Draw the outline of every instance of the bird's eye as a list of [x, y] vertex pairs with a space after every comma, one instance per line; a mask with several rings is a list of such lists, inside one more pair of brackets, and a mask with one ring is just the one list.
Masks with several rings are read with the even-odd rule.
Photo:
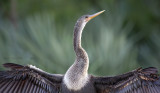
[[87, 18], [88, 18], [88, 16], [84, 17]]

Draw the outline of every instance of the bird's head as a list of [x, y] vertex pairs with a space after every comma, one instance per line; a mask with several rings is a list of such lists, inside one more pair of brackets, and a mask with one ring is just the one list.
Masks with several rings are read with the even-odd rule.
[[106, 10], [102, 10], [104, 11], [101, 11], [97, 13], [90, 15], [84, 15], [79, 18], [77, 22], [78, 23], [84, 24], [84, 25], [92, 19], [104, 12]]

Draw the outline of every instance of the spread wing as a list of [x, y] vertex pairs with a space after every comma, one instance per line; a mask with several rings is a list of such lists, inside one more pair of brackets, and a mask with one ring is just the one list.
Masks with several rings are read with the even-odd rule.
[[59, 93], [60, 88], [60, 84], [62, 80], [63, 76], [61, 75], [54, 75], [45, 72], [35, 67], [30, 65], [26, 66], [24, 66], [16, 64], [11, 63], [7, 63], [3, 65], [6, 67], [11, 69], [7, 71], [0, 71], [0, 93]]
[[141, 69], [141, 68], [128, 73], [113, 77], [93, 77], [96, 90], [97, 90], [97, 93], [160, 93], [160, 78], [157, 73], [157, 69], [153, 67], [149, 67], [151, 68]]

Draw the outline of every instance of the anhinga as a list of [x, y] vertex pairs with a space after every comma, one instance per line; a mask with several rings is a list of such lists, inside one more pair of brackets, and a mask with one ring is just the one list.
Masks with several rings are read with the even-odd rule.
[[0, 93], [160, 93], [160, 78], [157, 73], [158, 72], [156, 68], [152, 67], [147, 68], [143, 69], [140, 68], [124, 74], [116, 76], [110, 77], [99, 77], [93, 76], [88, 74], [89, 60], [88, 56], [85, 50], [82, 48], [81, 43], [81, 36], [83, 29], [88, 21], [105, 11], [102, 11], [92, 15], [85, 15], [79, 18], [74, 28], [74, 36], [73, 41], [74, 45], [74, 49], [76, 56], [75, 61], [73, 64], [67, 71], [64, 75], [54, 74], [50, 74], [41, 70], [41, 69], [37, 68], [34, 66], [30, 65], [24, 66], [16, 64], [11, 63], [7, 63], [3, 66], [11, 69], [9, 70], [0, 72]]

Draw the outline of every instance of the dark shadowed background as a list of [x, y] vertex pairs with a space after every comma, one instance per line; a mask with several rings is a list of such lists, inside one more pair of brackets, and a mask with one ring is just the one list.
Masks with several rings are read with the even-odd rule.
[[[74, 61], [75, 57], [72, 44], [72, 40], [73, 28], [76, 21], [79, 17], [85, 14], [92, 14], [98, 12], [102, 10], [106, 10], [104, 13], [89, 22], [85, 27], [82, 39], [82, 43], [89, 55], [90, 60], [90, 64], [89, 73], [100, 75], [114, 75], [119, 74], [135, 69], [139, 67], [143, 67], [156, 66], [160, 71], [160, 10], [160, 0], [1, 0], [0, 3], [0, 65], [7, 62], [11, 62], [25, 65], [27, 64], [31, 64], [35, 65], [40, 68], [51, 73], [64, 73]], [[1, 65], [0, 70], [4, 69]]]

